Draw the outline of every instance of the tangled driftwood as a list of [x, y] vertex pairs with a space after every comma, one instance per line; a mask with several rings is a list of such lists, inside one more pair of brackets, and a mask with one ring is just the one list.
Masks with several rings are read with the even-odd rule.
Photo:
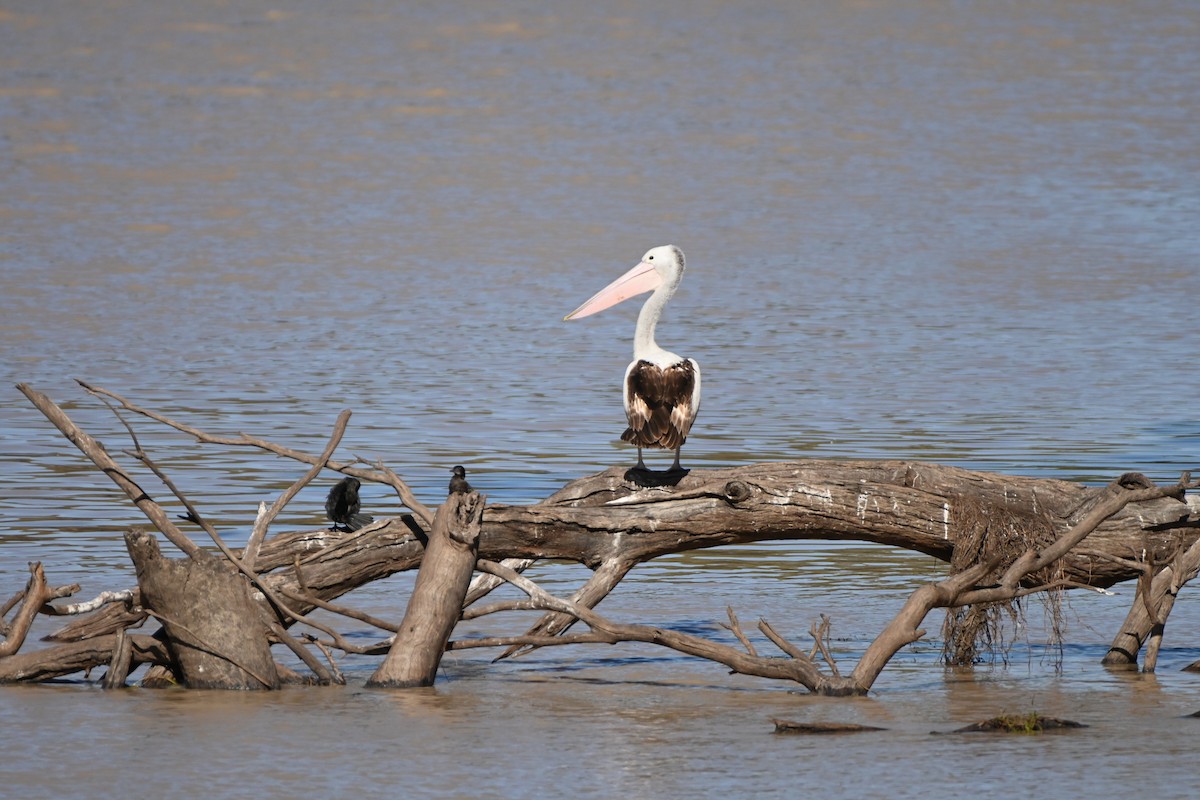
[[[370, 685], [396, 687], [431, 684], [444, 650], [504, 646], [506, 656], [523, 648], [585, 642], [643, 641], [715, 661], [743, 674], [793, 681], [824, 695], [867, 693], [894, 653], [925, 634], [921, 627], [930, 610], [1003, 602], [1038, 592], [1140, 579], [1142, 589], [1105, 662], [1132, 665], [1148, 638], [1147, 669], [1176, 593], [1200, 569], [1200, 512], [1189, 474], [1172, 486], [1156, 486], [1138, 475], [1123, 475], [1104, 488], [901, 461], [813, 461], [761, 464], [718, 470], [696, 470], [667, 484], [643, 474], [613, 469], [574, 481], [539, 504], [524, 506], [489, 504], [478, 494], [453, 494], [434, 512], [417, 500], [402, 479], [384, 465], [332, 460], [350, 414], [343, 412], [323, 453], [313, 456], [245, 435], [217, 437], [138, 406], [109, 391], [83, 385], [122, 417], [131, 412], [217, 445], [255, 447], [311, 465], [311, 469], [258, 517], [246, 548], [234, 552], [136, 442], [128, 453], [157, 473], [223, 554], [219, 559], [189, 539], [114, 459], [47, 397], [22, 384], [19, 390], [129, 496], [184, 558], [163, 559], [151, 537], [132, 531], [125, 539], [138, 570], [139, 589], [78, 618], [52, 636], [55, 646], [18, 653], [35, 613], [65, 613], [50, 602], [78, 588], [50, 589], [37, 566], [29, 586], [2, 613], [19, 606], [0, 646], [0, 681], [43, 680], [107, 664], [106, 685], [123, 685], [130, 670], [145, 662], [184, 685], [266, 689], [299, 677], [269, 657], [270, 645], [282, 643], [300, 657], [320, 683], [341, 680], [332, 650], [386, 654]], [[727, 625], [739, 647], [651, 625], [615, 622], [594, 609], [635, 565], [671, 552], [778, 539], [855, 539], [917, 550], [955, 564], [948, 578], [917, 589], [846, 675], [828, 651], [829, 619], [814, 624], [808, 649], [785, 640], [764, 619], [756, 627], [784, 656], [762, 656], [730, 608]], [[292, 496], [324, 468], [391, 486], [409, 512], [353, 531], [305, 531], [268, 535], [271, 522]], [[403, 622], [397, 626], [332, 602], [376, 578], [420, 568]], [[516, 609], [544, 611], [542, 619], [523, 635], [451, 641], [455, 622]], [[568, 559], [589, 566], [593, 575], [569, 598], [554, 597], [520, 574], [538, 559]], [[364, 649], [306, 615], [319, 606], [395, 633], [389, 644]], [[526, 594], [525, 600], [480, 603], [492, 588], [507, 581]], [[131, 633], [149, 615], [162, 625], [153, 635]], [[205, 576], [185, 583], [163, 579], [181, 570]], [[188, 593], [204, 585], [205, 601]], [[587, 632], [567, 632], [578, 621]]]

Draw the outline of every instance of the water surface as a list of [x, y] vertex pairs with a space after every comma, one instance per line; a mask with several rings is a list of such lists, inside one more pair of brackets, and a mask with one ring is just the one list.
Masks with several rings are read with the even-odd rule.
[[[213, 433], [245, 432], [319, 452], [340, 409], [355, 411], [338, 456], [385, 459], [432, 505], [458, 462], [494, 502], [536, 502], [572, 478], [632, 459], [620, 441], [619, 378], [629, 357], [634, 306], [566, 325], [560, 318], [655, 245], [673, 241], [688, 253], [689, 272], [658, 333], [663, 345], [701, 361], [706, 396], [684, 463], [698, 468], [804, 457], [904, 458], [1100, 484], [1127, 470], [1173, 481], [1200, 453], [1193, 309], [1200, 290], [1199, 10], [1186, 0], [1118, 2], [582, 3], [163, 3], [0, 3], [0, 377], [44, 390], [115, 454], [130, 444], [121, 422], [72, 382], [78, 376]], [[974, 791], [1010, 790], [1018, 776], [1054, 774], [1069, 795], [1135, 786], [1163, 797], [1186, 795], [1196, 683], [1177, 669], [1200, 655], [1186, 590], [1171, 625], [1158, 676], [1111, 675], [1096, 666], [1133, 594], [1122, 586], [1117, 597], [1076, 596], [1060, 668], [1035, 605], [1006, 662], [958, 674], [939, 667], [936, 634], [899, 657], [867, 700], [824, 701], [644, 646], [557, 649], [498, 666], [477, 651], [448, 657], [437, 688], [399, 695], [362, 690], [372, 659], [347, 659], [350, 687], [252, 697], [166, 692], [101, 693], [79, 684], [0, 691], [2, 729], [30, 732], [7, 745], [3, 780], [47, 794], [152, 794], [203, 784], [210, 795], [337, 793], [512, 797], [573, 791], [583, 796], [792, 795], [927, 796], [967, 776]], [[635, 573], [602, 608], [612, 615], [712, 633], [730, 603], [747, 622], [762, 615], [800, 642], [819, 613], [833, 615], [837, 649], [848, 665], [915, 586], [943, 569], [924, 557], [865, 547], [806, 543], [666, 558]], [[83, 582], [85, 595], [134, 582], [119, 536], [140, 515], [12, 388], [0, 392], [0, 594], [24, 585], [28, 560], [43, 560], [54, 583]], [[245, 536], [258, 501], [275, 497], [305, 469], [249, 450], [215, 450], [138, 422], [139, 439], [234, 543]], [[1036, 709], [1091, 723], [1080, 735], [1010, 740], [927, 736], [992, 714]], [[770, 717], [882, 724], [889, 734], [826, 740], [770, 736]], [[346, 599], [377, 614], [399, 617], [411, 578], [402, 575]], [[278, 528], [319, 525], [329, 475], [295, 499]], [[535, 577], [565, 593], [585, 577], [582, 568], [549, 564]], [[378, 516], [397, 510], [381, 487], [365, 487], [364, 502]]]

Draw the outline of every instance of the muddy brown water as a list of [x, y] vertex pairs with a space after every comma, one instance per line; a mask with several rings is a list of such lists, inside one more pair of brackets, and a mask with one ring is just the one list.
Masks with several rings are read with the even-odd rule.
[[[1129, 469], [1166, 481], [1200, 464], [1194, 305], [1200, 294], [1200, 8], [1190, 2], [614, 2], [410, 4], [69, 2], [0, 5], [0, 377], [0, 594], [24, 585], [27, 561], [43, 560], [53, 583], [82, 582], [84, 595], [133, 583], [119, 534], [140, 517], [11, 387], [23, 380], [48, 393], [115, 452], [128, 445], [122, 425], [71, 381], [82, 377], [213, 432], [247, 432], [318, 452], [339, 410], [355, 410], [340, 454], [384, 458], [434, 504], [458, 462], [493, 501], [534, 502], [573, 477], [631, 459], [620, 441], [619, 378], [629, 355], [634, 307], [565, 325], [560, 318], [655, 245], [673, 241], [688, 253], [689, 272], [660, 329], [659, 342], [702, 363], [705, 399], [684, 463], [698, 467], [809, 457], [895, 457], [1100, 484]], [[1054, 786], [1057, 796], [1091, 796], [1130, 787], [1161, 798], [1191, 796], [1200, 680], [1178, 670], [1200, 656], [1196, 609], [1185, 592], [1170, 624], [1158, 675], [1109, 673], [1097, 665], [1133, 594], [1120, 586], [1114, 595], [1073, 595], [1063, 651], [1049, 649], [1040, 605], [1009, 631], [1008, 658], [961, 672], [940, 667], [937, 618], [927, 640], [904, 650], [865, 700], [821, 700], [647, 646], [554, 649], [493, 666], [484, 651], [449, 655], [436, 688], [399, 694], [364, 690], [373, 659], [347, 658], [348, 687], [254, 695], [157, 691], [101, 692], [84, 681], [0, 690], [0, 787], [25, 796], [312, 795], [483, 797], [942, 796]], [[834, 649], [848, 667], [914, 586], [943, 572], [931, 559], [871, 547], [817, 543], [750, 547], [664, 559], [637, 571], [602, 608], [609, 614], [717, 636], [728, 604], [747, 622], [762, 616], [799, 642], [819, 613], [833, 616]], [[202, 449], [182, 436], [138, 425], [142, 441], [236, 544], [257, 508], [303, 471], [253, 452]], [[1083, 731], [1042, 737], [928, 736], [993, 715], [1033, 710], [1089, 724]], [[773, 736], [770, 718], [879, 725], [888, 731], [847, 737]], [[346, 598], [374, 614], [399, 617], [412, 577], [398, 576]], [[278, 528], [319, 525], [328, 478], [297, 497]], [[585, 577], [575, 565], [542, 565], [532, 575], [565, 593]], [[468, 625], [458, 635], [521, 629], [523, 618]], [[383, 489], [363, 487], [365, 511], [395, 511]]]

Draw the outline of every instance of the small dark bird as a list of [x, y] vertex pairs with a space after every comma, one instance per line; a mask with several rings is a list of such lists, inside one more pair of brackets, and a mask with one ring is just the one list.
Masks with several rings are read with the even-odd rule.
[[356, 531], [374, 520], [371, 516], [359, 513], [360, 509], [359, 488], [361, 484], [358, 479], [351, 477], [345, 477], [332, 487], [326, 500], [325, 509], [330, 520], [335, 523], [335, 531], [340, 524], [345, 531]]
[[449, 493], [453, 494], [458, 493], [471, 493], [473, 489], [465, 477], [466, 473], [465, 469], [462, 465], [458, 465], [452, 468], [453, 476], [450, 481], [449, 486]]

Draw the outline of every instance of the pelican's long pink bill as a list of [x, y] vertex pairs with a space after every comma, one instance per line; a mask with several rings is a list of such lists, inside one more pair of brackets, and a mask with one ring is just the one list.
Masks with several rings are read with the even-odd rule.
[[574, 311], [564, 317], [564, 321], [582, 318], [596, 313], [637, 295], [656, 289], [662, 282], [662, 277], [651, 263], [643, 261], [638, 264], [604, 288]]

